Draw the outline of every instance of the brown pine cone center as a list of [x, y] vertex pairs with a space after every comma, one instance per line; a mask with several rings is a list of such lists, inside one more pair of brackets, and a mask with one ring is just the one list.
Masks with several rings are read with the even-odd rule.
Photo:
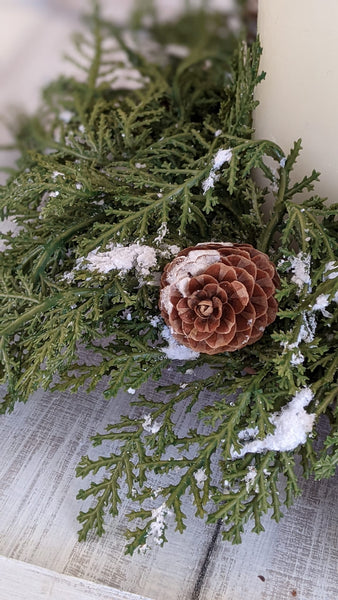
[[200, 317], [204, 318], [208, 317], [213, 313], [214, 309], [212, 300], [204, 300], [200, 302], [196, 308], [196, 311]]

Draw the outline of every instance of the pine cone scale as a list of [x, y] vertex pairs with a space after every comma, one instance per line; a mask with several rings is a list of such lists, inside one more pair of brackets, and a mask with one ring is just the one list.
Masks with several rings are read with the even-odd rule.
[[276, 299], [272, 296], [268, 298], [268, 308], [267, 312], [268, 324], [270, 324], [274, 321], [276, 313], [277, 313], [278, 309], [278, 304], [276, 300]]
[[237, 267], [236, 272], [237, 276], [237, 280], [245, 286], [247, 290], [249, 297], [251, 297], [253, 293], [255, 282], [255, 280], [253, 276], [243, 269]]
[[[220, 324], [218, 328], [218, 332], [224, 334], [228, 334], [233, 328], [236, 321], [234, 317], [233, 319], [231, 314], [229, 319], [229, 315], [225, 314], [227, 315], [223, 315], [222, 319], [220, 320]], [[232, 307], [228, 305], [227, 310], [228, 308], [228, 313]]]
[[238, 331], [251, 331], [256, 318], [256, 312], [252, 304], [250, 302], [246, 309], [246, 310], [241, 313], [236, 315], [236, 327]]
[[236, 273], [235, 269], [231, 266], [222, 262], [220, 262], [210, 266], [207, 270], [206, 273], [212, 276], [220, 283], [226, 279], [227, 282], [236, 281]]
[[262, 271], [261, 269], [258, 269], [257, 273], [256, 284], [260, 286], [263, 290], [266, 296], [269, 297], [273, 295], [275, 291], [275, 286], [273, 283], [272, 278], [268, 275], [266, 271]]
[[256, 284], [254, 287], [253, 293], [251, 297], [251, 301], [254, 306], [256, 314], [256, 319], [257, 319], [266, 313], [268, 308], [268, 303], [266, 295], [265, 295], [263, 290], [260, 286]]
[[204, 274], [197, 277], [192, 277], [188, 284], [188, 290], [190, 294], [192, 294], [197, 291], [201, 289], [206, 285], [209, 283], [215, 283], [215, 278], [207, 274]]
[[242, 312], [247, 305], [249, 301], [249, 296], [248, 292], [246, 288], [240, 281], [235, 281], [229, 284], [228, 291], [229, 302], [234, 310], [235, 314]]

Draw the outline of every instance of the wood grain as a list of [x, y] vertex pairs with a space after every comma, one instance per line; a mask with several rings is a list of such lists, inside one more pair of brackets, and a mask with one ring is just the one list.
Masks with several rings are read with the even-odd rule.
[[[162, 549], [156, 547], [146, 556], [136, 554], [133, 558], [124, 555], [126, 521], [124, 515], [132, 506], [123, 499], [120, 517], [107, 519], [106, 535], [99, 540], [93, 533], [85, 543], [78, 543], [76, 517], [83, 504], [75, 500], [76, 493], [83, 483], [75, 479], [75, 468], [82, 454], [101, 454], [106, 448], [91, 449], [89, 437], [98, 431], [102, 431], [108, 423], [114, 422], [123, 411], [131, 415], [137, 410], [129, 407], [130, 395], [122, 393], [108, 404], [99, 391], [95, 394], [78, 394], [72, 397], [67, 394], [36, 393], [26, 405], [17, 405], [13, 413], [2, 417], [0, 423], [0, 438], [2, 442], [0, 513], [0, 554], [56, 571], [79, 577], [135, 593], [141, 593], [155, 599], [190, 598], [214, 529], [193, 517], [194, 509], [188, 502], [185, 508], [189, 524], [187, 532], [182, 536], [172, 531], [168, 534], [170, 542]], [[177, 415], [182, 428], [188, 427], [187, 417]], [[155, 393], [150, 382], [143, 391], [150, 397]], [[168, 384], [176, 378], [172, 371], [167, 378]]]
[[150, 600], [143, 596], [131, 594], [115, 590], [107, 586], [100, 585], [81, 579], [59, 574], [53, 571], [4, 557], [0, 557], [0, 600], [86, 600]]
[[[266, 532], [259, 536], [246, 532], [242, 545], [235, 547], [220, 541], [220, 535], [215, 537], [215, 526], [210, 527], [194, 517], [194, 508], [188, 502], [184, 509], [188, 516], [188, 530], [182, 535], [169, 531], [169, 543], [162, 549], [156, 547], [147, 555], [124, 556], [125, 514], [131, 506], [124, 498], [120, 517], [107, 519], [106, 534], [100, 539], [92, 534], [86, 542], [78, 543], [76, 515], [83, 504], [74, 499], [82, 483], [74, 478], [75, 467], [82, 454], [102, 453], [103, 448], [91, 450], [89, 436], [115, 421], [123, 411], [133, 415], [134, 408], [129, 409], [130, 395], [123, 393], [107, 404], [99, 389], [97, 393], [72, 395], [37, 392], [26, 405], [17, 405], [13, 413], [2, 417], [0, 423], [1, 454], [0, 477], [0, 554], [61, 573], [99, 583], [131, 593], [142, 594], [154, 600], [225, 600], [250, 597], [254, 600], [262, 598], [288, 599], [293, 589], [297, 589], [297, 597], [303, 600], [334, 600], [338, 585], [337, 570], [337, 546], [338, 520], [336, 510], [337, 480], [305, 483], [303, 496], [278, 525], [266, 518]], [[148, 382], [144, 391], [149, 397], [154, 394], [153, 386]], [[178, 415], [183, 429], [188, 425], [187, 417]], [[176, 376], [171, 371], [166, 377], [169, 384]], [[265, 577], [264, 583], [258, 578], [259, 574]]]

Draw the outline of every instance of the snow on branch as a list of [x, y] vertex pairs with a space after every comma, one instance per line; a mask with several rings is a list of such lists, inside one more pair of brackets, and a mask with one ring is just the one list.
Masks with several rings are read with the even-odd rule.
[[216, 174], [216, 171], [222, 167], [225, 162], [230, 162], [232, 157], [232, 148], [226, 149], [219, 149], [214, 158], [213, 161], [209, 176], [202, 183], [203, 192], [204, 194], [210, 189], [214, 186], [215, 182], [219, 179], [219, 175]]
[[299, 254], [289, 259], [291, 263], [290, 269], [293, 273], [291, 280], [297, 285], [299, 293], [303, 289], [304, 285], [309, 285], [308, 290], [311, 291], [311, 278], [310, 274], [311, 262], [311, 255], [301, 252]]
[[161, 332], [162, 338], [168, 342], [168, 346], [162, 347], [161, 351], [166, 354], [167, 357], [172, 360], [191, 360], [199, 358], [199, 353], [194, 351], [187, 347], [178, 343], [171, 334], [170, 330], [166, 325]]
[[279, 412], [272, 414], [269, 420], [275, 427], [274, 433], [268, 435], [263, 439], [253, 440], [246, 443], [239, 452], [232, 450], [231, 455], [233, 459], [241, 458], [248, 453], [261, 453], [265, 451], [275, 451], [284, 452], [294, 450], [297, 446], [306, 442], [307, 434], [311, 432], [314, 424], [315, 414], [309, 414], [303, 409], [313, 400], [313, 391], [306, 387], [297, 392], [290, 402]]

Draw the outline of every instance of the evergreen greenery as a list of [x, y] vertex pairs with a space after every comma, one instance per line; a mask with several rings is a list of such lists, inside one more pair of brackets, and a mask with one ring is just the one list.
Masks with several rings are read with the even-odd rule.
[[[289, 507], [301, 490], [295, 468], [300, 458], [303, 476], [332, 477], [338, 460], [338, 417], [336, 404], [337, 238], [335, 234], [337, 205], [328, 208], [320, 197], [311, 195], [317, 172], [296, 183], [290, 176], [302, 146], [298, 140], [288, 154], [270, 140], [253, 140], [252, 114], [255, 104], [252, 92], [263, 76], [259, 71], [260, 44], [256, 40], [250, 47], [233, 34], [225, 16], [191, 9], [172, 25], [159, 22], [151, 3], [146, 14], [154, 20], [144, 20], [146, 10], [133, 14], [133, 36], [101, 19], [97, 7], [88, 21], [88, 32], [75, 38], [76, 56], [70, 59], [79, 67], [79, 78], [62, 77], [45, 88], [42, 107], [38, 115], [21, 119], [15, 135], [20, 157], [0, 195], [1, 218], [14, 217], [21, 230], [15, 235], [1, 234], [7, 246], [0, 254], [1, 318], [0, 331], [1, 381], [7, 385], [1, 412], [12, 410], [16, 401], [26, 401], [35, 389], [93, 390], [104, 377], [107, 381], [105, 396], [112, 399], [120, 389], [137, 389], [150, 378], [159, 382], [158, 394], [152, 400], [141, 394], [134, 403], [140, 416], [135, 420], [126, 415], [93, 438], [94, 446], [111, 441], [112, 453], [94, 460], [84, 455], [76, 475], [93, 477], [92, 485], [78, 494], [81, 500], [92, 497], [91, 509], [79, 514], [81, 540], [93, 529], [100, 535], [104, 532], [105, 513], [118, 514], [122, 485], [135, 507], [128, 516], [132, 524], [127, 533], [129, 553], [149, 543], [156, 528], [155, 542], [165, 542], [165, 514], [173, 513], [177, 531], [186, 527], [182, 504], [189, 495], [198, 515], [211, 523], [221, 520], [224, 539], [239, 543], [246, 521], [253, 520], [255, 533], [263, 530], [261, 519], [267, 511], [278, 522], [283, 502]], [[211, 240], [250, 243], [275, 261], [281, 278], [278, 316], [259, 342], [240, 351], [181, 362], [170, 360], [164, 351], [167, 343], [161, 336], [156, 278], [163, 268], [173, 243], [182, 248]], [[270, 450], [234, 458], [244, 443], [238, 433], [256, 428], [259, 440], [274, 432], [271, 415], [281, 410], [301, 389], [310, 388], [314, 396], [306, 411], [316, 416], [314, 429], [303, 444], [290, 451]], [[105, 274], [88, 270], [85, 258], [92, 250], [104, 251], [110, 243], [126, 245], [138, 242], [158, 249], [158, 264], [141, 281], [134, 269], [121, 276], [117, 270]], [[202, 183], [208, 177], [217, 150], [232, 148], [231, 162], [223, 165], [215, 185], [204, 194]], [[178, 435], [177, 412], [192, 412], [190, 430]], [[98, 357], [93, 365], [78, 364], [79, 344]], [[293, 268], [298, 259], [308, 266], [308, 280], [298, 283]], [[166, 385], [162, 374], [169, 365], [177, 371], [177, 384]], [[273, 212], [266, 218], [263, 206], [269, 191], [275, 199]], [[188, 54], [180, 58], [167, 44], [187, 45]], [[252, 174], [255, 169], [264, 172], [266, 187], [258, 184]], [[126, 56], [114, 58], [111, 48], [113, 40]], [[318, 425], [323, 414], [325, 435], [318, 441]], [[157, 492], [148, 482], [157, 479]], [[302, 190], [306, 200], [296, 202]], [[121, 68], [124, 83], [119, 84]]]

